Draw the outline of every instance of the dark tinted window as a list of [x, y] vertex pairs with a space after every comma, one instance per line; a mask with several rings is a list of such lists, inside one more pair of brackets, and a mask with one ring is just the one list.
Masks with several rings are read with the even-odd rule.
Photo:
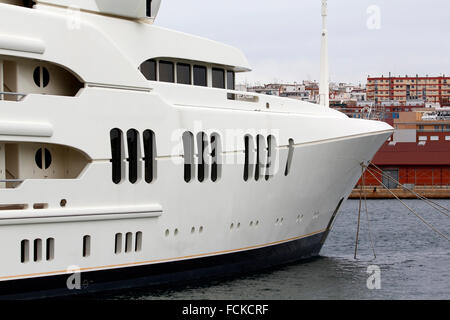
[[179, 63], [178, 65], [177, 63], [177, 83], [190, 85], [191, 83], [191, 66], [188, 64], [183, 64]]
[[219, 69], [213, 68], [212, 71], [212, 86], [215, 88], [220, 88], [225, 89], [225, 72], [223, 69]]
[[159, 61], [159, 81], [164, 82], [169, 82], [173, 83], [174, 81], [174, 63], [166, 61]]
[[199, 86], [207, 86], [207, 68], [203, 66], [194, 66], [194, 85]]
[[138, 178], [138, 143], [139, 143], [138, 139], [139, 135], [136, 129], [130, 129], [127, 133], [128, 151], [129, 173], [129, 181], [133, 184], [137, 182]]
[[231, 71], [227, 71], [227, 89], [231, 90], [235, 90], [235, 72]]
[[112, 129], [110, 133], [111, 147], [112, 161], [111, 159], [112, 167], [112, 178], [113, 182], [117, 184], [121, 182], [122, 174], [121, 170], [122, 168], [122, 131], [119, 129]]
[[140, 69], [141, 73], [145, 76], [147, 80], [154, 81], [156, 81], [156, 61], [154, 60], [148, 60], [141, 64]]
[[143, 134], [144, 147], [145, 175], [145, 181], [148, 183], [152, 183], [155, 177], [156, 161], [156, 146], [155, 135], [153, 131], [149, 130], [145, 130]]

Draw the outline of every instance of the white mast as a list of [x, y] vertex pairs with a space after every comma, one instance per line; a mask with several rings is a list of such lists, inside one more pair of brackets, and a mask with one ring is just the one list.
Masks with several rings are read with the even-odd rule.
[[327, 0], [322, 0], [322, 34], [321, 50], [320, 83], [319, 91], [320, 105], [327, 107], [329, 107], [329, 80], [328, 57], [328, 42], [327, 19]]

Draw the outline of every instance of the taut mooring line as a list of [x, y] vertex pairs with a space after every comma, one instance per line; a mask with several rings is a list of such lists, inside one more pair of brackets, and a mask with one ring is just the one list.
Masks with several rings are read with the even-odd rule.
[[448, 241], [450, 242], [450, 239], [445, 235], [438, 230], [432, 225], [425, 220], [405, 203], [394, 193], [381, 181], [378, 178], [374, 173], [371, 172], [373, 171], [366, 166], [367, 172], [368, 172], [385, 188], [399, 201], [410, 211], [415, 215], [425, 224], [431, 229], [440, 235]]

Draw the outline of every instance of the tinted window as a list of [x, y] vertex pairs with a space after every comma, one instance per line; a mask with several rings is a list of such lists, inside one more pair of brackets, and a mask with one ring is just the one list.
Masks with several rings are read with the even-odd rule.
[[225, 71], [222, 69], [217, 69], [213, 68], [212, 71], [212, 86], [215, 88], [220, 88], [225, 89]]
[[231, 90], [235, 90], [235, 73], [232, 71], [227, 71], [227, 89]]
[[202, 66], [194, 66], [194, 85], [199, 86], [207, 86], [207, 68]]
[[148, 60], [141, 64], [140, 69], [141, 73], [145, 76], [147, 80], [154, 81], [156, 81], [156, 61], [154, 60]]
[[164, 82], [169, 82], [173, 83], [174, 81], [174, 65], [172, 62], [164, 61], [159, 61], [159, 81]]
[[112, 167], [112, 178], [113, 182], [117, 184], [121, 182], [122, 176], [122, 131], [119, 129], [112, 129], [110, 133], [111, 147], [112, 161], [111, 159]]
[[183, 64], [179, 63], [178, 65], [177, 63], [177, 83], [190, 85], [191, 83], [191, 66], [188, 64]]

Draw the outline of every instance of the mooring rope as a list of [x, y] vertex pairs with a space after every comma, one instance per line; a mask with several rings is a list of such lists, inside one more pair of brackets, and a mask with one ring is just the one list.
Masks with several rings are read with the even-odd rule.
[[[362, 205], [362, 185], [360, 185], [360, 197], [358, 214], [357, 233], [356, 232], [355, 247], [354, 258], [356, 261], [357, 257], [358, 243], [359, 239], [360, 225], [361, 209]], [[364, 167], [362, 167], [362, 172], [364, 175]]]
[[[364, 197], [365, 209], [367, 221], [369, 237], [372, 249], [374, 255], [374, 259], [376, 259], [376, 256], [374, 243], [372, 237], [370, 225], [370, 221], [368, 211], [367, 203], [367, 199], [366, 192], [364, 192]], [[362, 179], [363, 184], [365, 187], [365, 179], [364, 172], [364, 168], [362, 168], [363, 172]]]
[[366, 166], [363, 165], [370, 174], [385, 188], [400, 202], [411, 212], [417, 217], [432, 230], [450, 242], [450, 239], [445, 235], [428, 222], [412, 209], [394, 193], [381, 181], [378, 178], [372, 171], [371, 169]]
[[445, 212], [444, 212], [440, 209], [442, 209], [450, 213], [450, 209], [447, 208], [423, 196], [411, 189], [402, 184], [394, 178], [387, 174], [382, 171], [379, 167], [375, 165], [371, 162], [369, 162], [369, 164], [376, 168], [378, 172], [378, 173], [401, 186], [404, 189], [410, 192], [420, 199], [424, 201], [441, 213], [447, 216], [448, 217], [450, 217], [450, 215]]

